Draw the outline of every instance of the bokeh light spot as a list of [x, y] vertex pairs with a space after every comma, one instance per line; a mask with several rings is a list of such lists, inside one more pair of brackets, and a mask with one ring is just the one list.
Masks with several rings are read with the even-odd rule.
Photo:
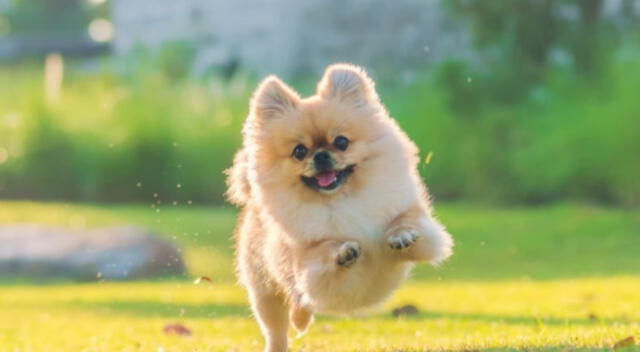
[[113, 37], [113, 28], [112, 23], [105, 19], [94, 19], [89, 25], [88, 32], [91, 39], [97, 42], [106, 42], [110, 41]]

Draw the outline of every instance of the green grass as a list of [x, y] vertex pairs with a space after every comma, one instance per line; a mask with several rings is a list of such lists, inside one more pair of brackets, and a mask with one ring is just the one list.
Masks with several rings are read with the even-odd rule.
[[[519, 349], [557, 351], [610, 349], [616, 341], [631, 335], [640, 338], [640, 259], [640, 216], [638, 212], [571, 204], [537, 208], [489, 208], [481, 205], [459, 204], [440, 204], [437, 212], [457, 240], [456, 255], [440, 268], [419, 267], [414, 276], [384, 306], [367, 316], [350, 318], [320, 317], [306, 336], [293, 341], [292, 351], [343, 351], [512, 350]], [[225, 208], [206, 208], [187, 205], [99, 206], [13, 202], [0, 202], [0, 223], [35, 221], [74, 227], [91, 227], [130, 223], [150, 227], [174, 240], [183, 248], [193, 277], [203, 275], [211, 276], [213, 283], [193, 284], [190, 277], [148, 282], [48, 283], [44, 285], [12, 280], [0, 284], [0, 351], [253, 351], [261, 348], [262, 342], [257, 326], [250, 316], [244, 291], [235, 283], [232, 271], [232, 243], [230, 239], [236, 210]], [[421, 310], [419, 315], [397, 319], [388, 314], [391, 309], [402, 304], [414, 304]], [[192, 330], [192, 337], [167, 336], [162, 331], [164, 325], [177, 322]]]

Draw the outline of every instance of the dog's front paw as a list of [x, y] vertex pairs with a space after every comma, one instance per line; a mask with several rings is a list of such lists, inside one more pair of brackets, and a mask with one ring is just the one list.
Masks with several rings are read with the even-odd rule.
[[403, 230], [396, 234], [388, 237], [388, 243], [391, 248], [395, 250], [401, 250], [407, 248], [417, 241], [417, 235], [413, 231], [409, 230]]
[[360, 247], [358, 243], [353, 241], [347, 241], [342, 244], [338, 250], [336, 257], [336, 265], [344, 267], [348, 267], [352, 265], [357, 261], [360, 256], [360, 251], [361, 253]]

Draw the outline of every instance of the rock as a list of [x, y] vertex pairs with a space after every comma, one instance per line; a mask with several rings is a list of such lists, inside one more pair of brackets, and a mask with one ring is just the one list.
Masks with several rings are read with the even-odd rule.
[[409, 304], [396, 308], [392, 310], [392, 316], [396, 317], [405, 316], [411, 316], [419, 314], [419, 309], [414, 305]]
[[21, 277], [41, 279], [54, 278], [64, 278], [76, 280], [120, 280], [149, 278], [161, 276], [182, 275], [186, 270], [180, 251], [169, 241], [147, 230], [131, 226], [127, 226], [90, 230], [78, 231], [65, 228], [31, 224], [0, 226], [0, 278], [13, 277]]

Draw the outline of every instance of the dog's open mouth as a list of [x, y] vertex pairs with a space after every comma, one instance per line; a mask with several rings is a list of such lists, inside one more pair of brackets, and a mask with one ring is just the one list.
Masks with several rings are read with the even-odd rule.
[[344, 183], [349, 175], [353, 172], [355, 165], [351, 165], [341, 170], [328, 170], [320, 172], [315, 175], [311, 177], [301, 176], [302, 181], [309, 187], [315, 190], [322, 191], [330, 191], [336, 189]]

